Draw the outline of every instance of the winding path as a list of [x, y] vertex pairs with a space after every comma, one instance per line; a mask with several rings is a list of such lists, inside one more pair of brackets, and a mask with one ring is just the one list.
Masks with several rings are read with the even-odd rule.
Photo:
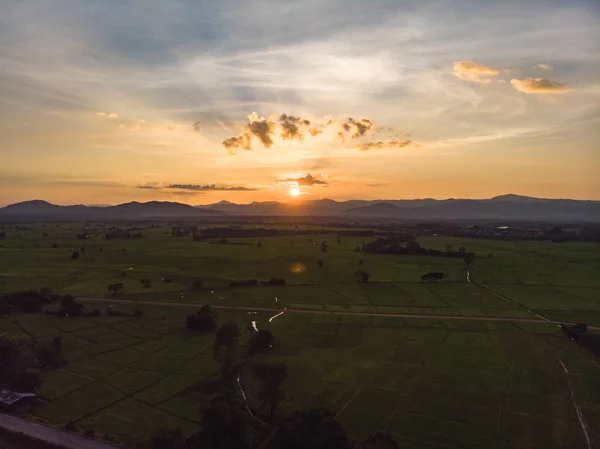
[[58, 429], [25, 420], [15, 416], [0, 413], [0, 427], [16, 432], [24, 434], [35, 439], [50, 443], [70, 449], [117, 449], [118, 447], [113, 445], [93, 440]]

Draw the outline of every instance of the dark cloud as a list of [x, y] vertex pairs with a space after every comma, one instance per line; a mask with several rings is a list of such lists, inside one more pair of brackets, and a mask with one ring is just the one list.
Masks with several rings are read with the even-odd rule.
[[[310, 121], [302, 118], [291, 116], [286, 114], [282, 114], [279, 118], [279, 124], [282, 129], [280, 136], [285, 140], [295, 140], [304, 141], [304, 136], [301, 131], [301, 128], [306, 128], [310, 126]], [[311, 129], [308, 129], [309, 133], [314, 136], [314, 135]]]
[[367, 118], [356, 120], [352, 118], [342, 121], [331, 119], [323, 123], [313, 123], [308, 119], [283, 113], [277, 117], [272, 117], [268, 119], [261, 117], [255, 112], [248, 116], [249, 123], [243, 126], [239, 135], [230, 137], [222, 141], [223, 147], [227, 149], [230, 154], [236, 154], [239, 149], [252, 150], [252, 143], [256, 137], [265, 148], [269, 148], [274, 144], [273, 136], [277, 136], [284, 140], [296, 140], [303, 143], [307, 137], [315, 137], [330, 129], [334, 132], [336, 136], [344, 142], [361, 138], [376, 129], [375, 123]]
[[164, 187], [164, 188], [169, 189], [175, 189], [191, 191], [254, 191], [258, 189], [241, 186], [215, 185], [217, 184], [202, 185], [184, 184], [172, 184]]
[[370, 142], [360, 144], [355, 146], [361, 151], [366, 151], [378, 149], [384, 149], [403, 148], [409, 146], [417, 146], [410, 140], [402, 140], [395, 138], [388, 141], [384, 141]]
[[157, 190], [161, 189], [161, 187], [153, 185], [137, 185], [136, 188], [141, 189], [146, 189]]
[[225, 139], [222, 143], [223, 147], [227, 149], [230, 154], [236, 154], [238, 149], [252, 150], [251, 145], [251, 140], [249, 134], [240, 134], [242, 135], [232, 137]]
[[303, 177], [293, 178], [288, 178], [275, 181], [278, 183], [295, 183], [300, 186], [328, 185], [327, 181], [320, 180], [314, 177], [310, 174]]

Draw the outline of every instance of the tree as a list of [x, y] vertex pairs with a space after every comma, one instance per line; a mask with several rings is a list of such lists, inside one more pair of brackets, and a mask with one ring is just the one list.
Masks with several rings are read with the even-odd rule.
[[78, 251], [74, 251], [71, 256], [71, 259], [76, 260], [80, 258], [80, 255]]
[[273, 420], [278, 404], [283, 400], [284, 396], [282, 385], [285, 380], [288, 376], [287, 366], [280, 362], [273, 364], [265, 362], [261, 362], [254, 365], [253, 373], [258, 381], [258, 398], [261, 402], [262, 409], [267, 411], [268, 420]]
[[61, 316], [82, 316], [84, 307], [82, 304], [76, 303], [75, 298], [70, 295], [65, 295], [61, 301], [61, 304], [57, 314]]
[[145, 288], [150, 288], [151, 286], [151, 280], [149, 279], [143, 278], [145, 279], [141, 279], [140, 282], [143, 286]]
[[327, 242], [323, 241], [321, 244], [321, 252], [327, 252], [328, 250], [328, 246]]
[[192, 313], [188, 314], [186, 318], [186, 327], [189, 329], [199, 330], [207, 332], [213, 331], [216, 327], [217, 321], [217, 315], [211, 307], [205, 304], [196, 314]]
[[257, 244], [257, 247], [260, 248], [262, 247], [262, 243], [260, 240]]
[[249, 353], [252, 355], [265, 352], [272, 348], [275, 340], [274, 336], [271, 331], [265, 330], [260, 330], [254, 333], [252, 339], [250, 343]]
[[267, 449], [352, 449], [353, 445], [344, 431], [341, 425], [335, 418], [335, 414], [324, 408], [318, 408], [294, 412], [285, 420], [273, 439], [269, 445], [268, 443]]
[[108, 290], [114, 295], [115, 295], [120, 291], [124, 289], [124, 284], [122, 283], [114, 283], [116, 284], [111, 284], [108, 286]]
[[468, 253], [464, 253], [463, 259], [468, 269], [471, 266], [475, 258], [475, 253], [470, 252]]
[[391, 436], [385, 433], [381, 432], [376, 433], [371, 435], [364, 441], [360, 445], [361, 449], [400, 449], [399, 445], [397, 444]]
[[324, 265], [324, 264], [323, 260], [318, 260], [318, 266], [322, 268]]
[[204, 449], [246, 449], [250, 447], [247, 440], [247, 435], [246, 412], [235, 402], [223, 397], [218, 396], [203, 410], [201, 420], [202, 430], [191, 438], [190, 447], [194, 447]]
[[366, 271], [360, 270], [355, 273], [355, 277], [357, 278], [357, 282], [364, 283], [368, 282], [369, 278], [370, 280], [370, 275]]
[[238, 324], [231, 322], [225, 322], [217, 331], [215, 341], [213, 346], [214, 358], [222, 361], [222, 373], [224, 378], [228, 378], [232, 375], [231, 370], [236, 354], [237, 347], [240, 335], [240, 330]]
[[362, 266], [363, 264], [363, 259], [359, 259], [358, 264]]

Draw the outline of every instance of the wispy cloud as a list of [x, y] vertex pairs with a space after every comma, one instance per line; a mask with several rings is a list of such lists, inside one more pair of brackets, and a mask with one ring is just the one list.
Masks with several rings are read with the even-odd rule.
[[382, 141], [362, 143], [355, 147], [362, 151], [366, 151], [380, 149], [389, 149], [404, 148], [410, 146], [418, 147], [420, 146], [412, 142], [412, 140], [402, 140], [395, 138], [386, 141]]
[[105, 112], [98, 112], [95, 114], [102, 117], [111, 118], [117, 118], [120, 116], [116, 113], [112, 112], [113, 113]]
[[526, 78], [522, 80], [512, 78], [511, 83], [518, 91], [530, 94], [553, 94], [569, 92], [571, 90], [565, 83], [561, 83], [542, 78]]
[[139, 189], [160, 190], [171, 190], [195, 192], [220, 191], [255, 191], [259, 189], [255, 188], [247, 187], [246, 186], [210, 184], [165, 184], [149, 183], [147, 184], [138, 185], [135, 187]]
[[548, 64], [541, 63], [537, 64], [533, 67], [540, 69], [540, 70], [544, 70], [548, 71], [553, 69], [553, 66], [549, 64]]
[[499, 71], [491, 67], [486, 66], [470, 61], [462, 61], [460, 62], [456, 62], [453, 67], [454, 75], [463, 80], [468, 80], [480, 83], [490, 83], [491, 81], [490, 77], [499, 75]]

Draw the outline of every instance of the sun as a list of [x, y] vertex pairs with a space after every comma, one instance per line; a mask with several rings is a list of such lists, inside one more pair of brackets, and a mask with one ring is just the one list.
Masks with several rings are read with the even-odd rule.
[[299, 196], [301, 193], [301, 192], [299, 188], [300, 187], [294, 186], [290, 188], [289, 193], [290, 196], [295, 197]]

